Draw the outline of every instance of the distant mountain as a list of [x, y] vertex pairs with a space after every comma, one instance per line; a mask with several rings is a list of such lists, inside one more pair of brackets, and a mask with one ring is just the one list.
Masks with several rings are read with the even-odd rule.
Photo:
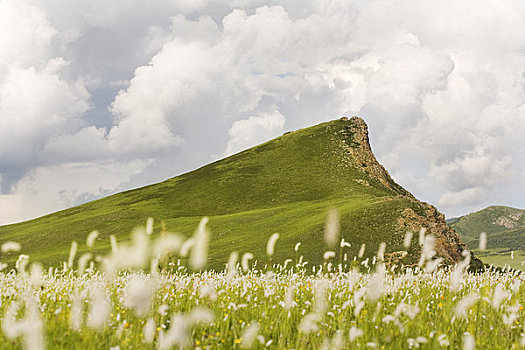
[[[525, 210], [503, 206], [491, 206], [487, 208], [474, 213], [457, 218], [447, 220], [447, 223], [458, 232], [469, 248], [475, 250], [484, 261], [498, 265], [508, 264], [515, 268], [523, 268], [521, 263], [525, 258]], [[478, 251], [479, 243], [479, 237], [481, 232], [487, 233], [487, 250], [484, 252]], [[511, 256], [511, 251], [514, 251]]]
[[[33, 260], [56, 264], [66, 258], [72, 240], [78, 241], [80, 252], [89, 250], [83, 243], [87, 234], [96, 229], [102, 234], [95, 248], [101, 251], [109, 247], [109, 234], [115, 234], [119, 241], [128, 240], [130, 231], [137, 225], [143, 225], [148, 217], [155, 218], [155, 235], [164, 229], [188, 235], [192, 234], [201, 218], [208, 215], [212, 235], [208, 267], [222, 268], [231, 251], [252, 252], [261, 263], [266, 261], [265, 248], [268, 237], [275, 232], [282, 234], [275, 251], [274, 262], [301, 255], [312, 264], [321, 264], [326, 247], [322, 239], [327, 210], [336, 207], [340, 214], [341, 236], [352, 245], [343, 249], [350, 260], [357, 256], [362, 244], [366, 244], [364, 259], [374, 256], [381, 242], [387, 243], [387, 259], [402, 256], [404, 236], [407, 230], [417, 233], [423, 226], [436, 237], [436, 252], [448, 263], [458, 262], [465, 247], [457, 234], [446, 225], [444, 216], [431, 205], [419, 201], [395, 182], [375, 158], [369, 144], [367, 124], [360, 118], [354, 117], [336, 120], [285, 134], [273, 140], [160, 183], [121, 193], [30, 221], [0, 227], [0, 242], [11, 240], [18, 241]], [[412, 264], [419, 259], [420, 251], [416, 234], [407, 256], [400, 263]], [[334, 261], [338, 262], [342, 257], [338, 246]], [[302, 243], [298, 253], [293, 252], [296, 242]], [[0, 258], [12, 261], [17, 257], [12, 255]], [[473, 264], [479, 266], [482, 262], [473, 258]]]

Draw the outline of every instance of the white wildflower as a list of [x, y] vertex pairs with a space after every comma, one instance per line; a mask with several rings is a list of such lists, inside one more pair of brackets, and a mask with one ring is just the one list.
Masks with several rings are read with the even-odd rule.
[[278, 233], [275, 233], [271, 235], [267, 243], [266, 252], [269, 257], [271, 257], [274, 255], [274, 251], [275, 245], [280, 236]]
[[81, 275], [82, 275], [85, 270], [88, 263], [92, 258], [92, 254], [90, 253], [84, 253], [78, 260], [78, 274]]
[[428, 339], [424, 337], [420, 336], [416, 338], [417, 343], [421, 344], [428, 343]]
[[369, 299], [373, 301], [378, 299], [384, 293], [385, 275], [385, 264], [381, 263], [377, 265], [376, 272], [373, 274], [368, 283], [367, 290]]
[[413, 235], [414, 234], [410, 231], [407, 231], [404, 238], [403, 245], [407, 250], [410, 247]]
[[316, 313], [321, 314], [325, 313], [328, 306], [327, 294], [329, 287], [329, 283], [326, 279], [322, 279], [315, 282], [314, 287], [314, 305]]
[[82, 327], [83, 317], [84, 301], [84, 297], [81, 293], [77, 293], [71, 297], [71, 310], [69, 316], [69, 324], [70, 328], [76, 331], [80, 331]]
[[163, 305], [160, 305], [158, 309], [158, 313], [161, 315], [166, 315], [168, 310], [169, 310], [169, 306], [165, 304], [161, 304]]
[[204, 217], [200, 222], [197, 230], [194, 236], [194, 243], [193, 247], [191, 251], [190, 262], [189, 260], [190, 265], [193, 270], [198, 270], [202, 269], [205, 265], [207, 260], [209, 240], [209, 233], [206, 227], [208, 221], [208, 217]]
[[296, 304], [294, 300], [295, 292], [296, 287], [293, 285], [288, 285], [285, 290], [285, 309], [289, 310], [290, 309], [296, 305], [294, 304]]
[[152, 283], [143, 276], [134, 274], [124, 287], [123, 294], [123, 305], [127, 308], [133, 309], [138, 316], [142, 317], [148, 314], [151, 308], [153, 295], [154, 295], [154, 287]]
[[242, 341], [241, 346], [244, 348], [250, 348], [253, 344], [254, 341], [257, 337], [259, 330], [260, 327], [258, 322], [257, 321], [253, 321], [250, 326], [247, 327], [243, 332], [241, 337]]
[[481, 232], [479, 238], [479, 249], [481, 250], [485, 250], [487, 245], [487, 234], [485, 232]]
[[230, 256], [227, 265], [227, 277], [230, 278], [234, 277], [237, 273], [237, 266], [238, 256], [238, 252], [234, 251], [230, 253]]
[[466, 268], [469, 266], [470, 262], [470, 252], [469, 252], [465, 250], [462, 254], [463, 255], [465, 259], [459, 262], [454, 269], [451, 274], [450, 281], [450, 286], [453, 291], [457, 291], [460, 288]]
[[340, 220], [339, 213], [337, 209], [331, 209], [328, 213], [327, 219], [325, 224], [324, 235], [324, 240], [328, 247], [335, 247], [338, 240], [339, 233], [340, 229]]
[[360, 329], [354, 326], [352, 326], [349, 331], [349, 340], [352, 344], [353, 341], [359, 337], [363, 336], [363, 330]]
[[387, 315], [382, 318], [382, 323], [383, 323], [387, 324], [396, 320], [396, 318], [392, 315]]
[[24, 254], [20, 254], [15, 264], [15, 267], [18, 272], [22, 274], [26, 273], [25, 272], [25, 269], [29, 261], [29, 256]]
[[112, 253], [115, 254], [118, 252], [118, 244], [115, 236], [114, 235], [110, 235], [110, 242], [112, 250]]
[[435, 271], [443, 261], [443, 258], [436, 258], [438, 259], [431, 260], [427, 262], [425, 267], [424, 270], [425, 273], [431, 273]]
[[494, 291], [492, 300], [491, 304], [495, 310], [499, 310], [501, 304], [504, 300], [508, 299], [511, 295], [510, 291], [506, 291], [501, 283], [498, 283]]
[[181, 257], [187, 257], [195, 242], [194, 238], [190, 238], [185, 241], [184, 242], [181, 247], [179, 253]]
[[323, 259], [326, 260], [333, 258], [337, 255], [336, 254], [334, 251], [325, 251], [323, 255]]
[[67, 265], [70, 270], [73, 266], [73, 262], [77, 252], [78, 246], [78, 245], [76, 241], [73, 241], [71, 245]]
[[250, 268], [249, 261], [253, 259], [254, 257], [255, 256], [251, 253], [247, 252], [248, 253], [244, 253], [241, 260], [241, 265], [244, 271], [247, 272], [251, 269]]
[[214, 321], [215, 317], [213, 313], [209, 310], [201, 307], [197, 307], [193, 309], [187, 317], [189, 324], [193, 325], [199, 323], [211, 323]]
[[120, 244], [116, 253], [113, 253], [104, 260], [104, 267], [105, 271], [108, 275], [112, 275], [116, 271], [123, 268], [143, 268], [147, 266], [149, 262], [150, 248], [149, 236], [145, 232], [143, 228], [137, 227], [132, 232], [132, 242], [128, 244]]
[[148, 217], [146, 223], [146, 234], [148, 235], [152, 235], [153, 231], [154, 219], [152, 217]]
[[377, 259], [380, 261], [384, 261], [384, 255], [386, 248], [386, 244], [387, 243], [384, 242], [380, 243], [377, 254]]
[[320, 320], [320, 316], [316, 313], [309, 313], [303, 317], [298, 327], [299, 332], [302, 333], [308, 333], [315, 332], [319, 329], [318, 327], [318, 323]]
[[441, 334], [437, 339], [440, 346], [444, 347], [448, 347], [450, 344], [445, 334]]
[[87, 323], [90, 328], [99, 330], [107, 323], [110, 313], [111, 303], [104, 287], [102, 284], [98, 284], [93, 286], [91, 292], [91, 305], [88, 316], [88, 321]]
[[185, 317], [181, 314], [173, 314], [170, 320], [170, 329], [166, 332], [162, 330], [159, 332], [158, 341], [158, 348], [162, 350], [169, 349], [175, 346], [182, 348], [188, 344], [189, 338], [189, 334], [188, 323]]
[[515, 313], [514, 313], [507, 314], [503, 314], [502, 316], [503, 322], [506, 326], [510, 327], [513, 326], [518, 317], [519, 316]]
[[362, 258], [363, 257], [365, 252], [366, 244], [363, 243], [360, 248], [358, 255], [358, 258]]
[[468, 312], [471, 307], [476, 303], [479, 298], [480, 297], [476, 294], [469, 294], [461, 299], [457, 304], [455, 309], [455, 313], [457, 317], [461, 319], [465, 319], [468, 318]]
[[[155, 240], [153, 244], [152, 252], [153, 256], [158, 258], [163, 259], [167, 257], [171, 254], [179, 252], [179, 248], [182, 252], [182, 248], [184, 241], [183, 236], [177, 234], [169, 233], [164, 233]], [[188, 252], [191, 247], [187, 245], [184, 249], [184, 256], [188, 256]], [[192, 240], [189, 241], [193, 244]]]
[[99, 231], [95, 231], [97, 230], [93, 231], [87, 236], [86, 240], [86, 244], [88, 247], [92, 247], [94, 245], [95, 241], [98, 237], [99, 235]]
[[421, 252], [421, 256], [419, 264], [420, 268], [421, 267], [428, 261], [432, 259], [436, 253], [435, 248], [435, 239], [433, 235], [426, 235], [423, 239], [423, 246]]
[[1, 247], [1, 251], [2, 253], [15, 252], [19, 252], [21, 249], [21, 245], [18, 243], [13, 241], [9, 241], [4, 243], [3, 243]]
[[297, 252], [298, 251], [301, 244], [301, 242], [300, 242], [296, 243], [296, 244], [294, 248], [295, 252]]
[[470, 334], [466, 332], [463, 336], [463, 350], [474, 350], [475, 348], [475, 341], [474, 337]]
[[203, 284], [200, 288], [200, 298], [208, 298], [211, 300], [215, 300], [217, 299], [217, 295], [216, 291], [214, 287], [208, 284]]
[[31, 270], [30, 272], [31, 280], [30, 278], [31, 285], [33, 288], [40, 287], [42, 283], [43, 273], [43, 269], [41, 265], [37, 263], [33, 263], [31, 266]]
[[419, 245], [423, 245], [425, 240], [426, 230], [425, 228], [421, 228], [419, 232]]
[[143, 329], [143, 342], [149, 344], [153, 343], [155, 337], [156, 329], [156, 324], [154, 319], [153, 318], [149, 318], [146, 323]]
[[357, 317], [361, 310], [363, 306], [364, 308], [365, 303], [362, 299], [366, 294], [366, 287], [362, 287], [354, 293], [353, 298], [354, 303], [355, 307], [354, 312], [355, 317]]
[[8, 308], [2, 322], [2, 327], [6, 336], [12, 339], [21, 336], [23, 337], [23, 347], [27, 350], [36, 350], [45, 349], [45, 342], [43, 324], [39, 308], [38, 300], [33, 297], [28, 297], [25, 301], [26, 310], [24, 319], [16, 320], [16, 315], [20, 307], [18, 303], [12, 303]]

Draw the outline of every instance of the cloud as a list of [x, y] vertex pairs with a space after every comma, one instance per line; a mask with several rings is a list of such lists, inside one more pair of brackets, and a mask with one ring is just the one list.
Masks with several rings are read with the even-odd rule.
[[9, 0], [2, 0], [0, 3], [0, 46], [2, 49], [0, 52], [0, 76], [4, 76], [6, 68], [14, 64], [23, 66], [41, 64], [46, 61], [41, 58], [47, 56], [50, 42], [57, 33], [48, 20], [44, 11], [38, 8], [28, 5], [21, 1]]
[[[369, 124], [373, 150], [396, 179], [422, 199], [437, 204], [448, 214], [456, 215], [496, 200], [502, 202], [501, 193], [525, 194], [520, 174], [525, 166], [523, 153], [525, 128], [525, 64], [523, 60], [525, 4], [519, 1], [446, 1], [381, 0], [362, 2], [307, 0], [168, 1], [154, 0], [149, 2], [116, 0], [109, 5], [100, 1], [0, 0], [0, 180], [2, 204], [12, 203], [21, 219], [30, 198], [31, 178], [50, 188], [51, 207], [37, 200], [27, 217], [130, 187], [143, 185], [190, 170], [214, 159], [223, 151], [226, 155], [280, 134], [284, 130], [305, 127], [346, 114], [363, 116]], [[80, 175], [67, 169], [81, 163], [86, 173], [95, 173], [93, 188], [67, 182], [59, 172], [73, 176]], [[111, 166], [130, 171], [129, 176], [119, 175], [117, 181], [109, 181]], [[136, 162], [131, 171], [125, 165]]]
[[276, 110], [269, 113], [264, 113], [234, 122], [228, 132], [230, 138], [227, 144], [224, 156], [228, 156], [278, 136], [282, 132], [286, 120], [284, 116]]
[[120, 186], [147, 166], [148, 161], [139, 160], [126, 163], [115, 163], [110, 161], [94, 163], [88, 162], [71, 162], [58, 165], [38, 167], [34, 169], [14, 186], [12, 194], [0, 195], [0, 222], [9, 223], [18, 221], [32, 217], [36, 217], [46, 213], [77, 205], [89, 200], [93, 200], [120, 190], [125, 190]]
[[438, 204], [439, 205], [450, 207], [455, 207], [459, 206], [472, 205], [476, 206], [485, 199], [488, 194], [486, 188], [480, 187], [476, 187], [472, 188], [468, 188], [457, 192], [447, 192], [439, 199]]
[[28, 170], [39, 164], [38, 155], [50, 137], [77, 129], [81, 126], [81, 116], [89, 107], [89, 96], [81, 84], [64, 80], [61, 76], [61, 72], [68, 63], [60, 57], [54, 57], [51, 53], [52, 41], [57, 31], [52, 27], [43, 11], [22, 2], [5, 0], [0, 2], [0, 153], [0, 171], [3, 175], [1, 185], [2, 192], [7, 193], [13, 184]]

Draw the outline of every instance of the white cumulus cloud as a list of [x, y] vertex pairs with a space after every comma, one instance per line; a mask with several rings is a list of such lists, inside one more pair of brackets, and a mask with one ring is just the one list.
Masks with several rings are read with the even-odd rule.
[[[523, 186], [525, 115], [525, 60], [525, 3], [517, 0], [494, 1], [486, 0], [447, 1], [381, 0], [360, 2], [312, 0], [114, 1], [0, 0], [0, 202], [3, 222], [38, 215], [88, 199], [167, 178], [268, 139], [290, 129], [305, 127], [344, 115], [361, 115], [368, 123], [374, 152], [398, 181], [418, 197], [435, 204], [448, 215], [456, 215], [494, 203], [524, 206], [525, 190]], [[71, 170], [80, 164], [93, 183], [89, 186], [66, 180], [65, 176], [81, 176]], [[47, 203], [43, 200], [30, 200], [39, 183], [50, 191], [41, 190], [35, 198], [53, 198]], [[112, 166], [119, 175], [112, 180]]]
[[283, 130], [286, 120], [284, 116], [276, 110], [269, 113], [264, 113], [234, 122], [228, 132], [229, 138], [224, 154], [225, 156], [233, 154], [242, 150], [256, 145], [270, 139], [278, 136]]

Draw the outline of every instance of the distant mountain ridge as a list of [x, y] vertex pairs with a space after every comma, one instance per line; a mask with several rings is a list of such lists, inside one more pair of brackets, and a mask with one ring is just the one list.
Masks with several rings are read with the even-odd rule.
[[[486, 252], [479, 252], [477, 253], [489, 262], [493, 259], [495, 264], [509, 263], [516, 268], [522, 268], [521, 263], [521, 258], [517, 258], [519, 253], [525, 257], [525, 210], [504, 206], [491, 206], [485, 209], [457, 218], [447, 219], [447, 223], [458, 232], [470, 249], [477, 250], [479, 246], [479, 237], [481, 232], [487, 233], [487, 241]], [[515, 252], [511, 255], [516, 259], [511, 259], [510, 251]], [[513, 265], [513, 260], [516, 260]]]
[[[201, 217], [208, 216], [212, 235], [209, 260], [209, 267], [222, 268], [231, 251], [252, 252], [261, 263], [266, 262], [265, 247], [267, 238], [273, 231], [282, 234], [273, 261], [283, 260], [294, 256], [294, 247], [297, 242], [302, 242], [300, 254], [313, 265], [323, 262], [323, 253], [327, 248], [323, 242], [323, 228], [328, 208], [336, 208], [341, 214], [341, 237], [352, 246], [343, 250], [336, 249], [336, 261], [341, 261], [344, 254], [350, 260], [357, 256], [362, 244], [367, 244], [364, 259], [374, 257], [381, 242], [387, 243], [386, 258], [392, 260], [405, 250], [402, 243], [407, 230], [417, 233], [424, 226], [436, 239], [436, 252], [447, 263], [452, 264], [462, 259], [461, 253], [466, 247], [454, 230], [447, 226], [443, 215], [429, 204], [421, 202], [394, 181], [374, 156], [369, 143], [368, 127], [362, 118], [354, 117], [340, 119], [288, 133], [270, 141], [163, 182], [120, 193], [95, 201], [29, 221], [0, 227], [0, 241], [15, 240], [22, 244], [23, 250], [35, 259], [48, 263], [56, 263], [66, 258], [72, 239], [82, 243], [88, 233], [97, 229], [101, 235], [94, 250], [102, 251], [109, 248], [109, 234], [116, 235], [119, 240], [127, 240], [133, 227], [144, 224], [147, 217], [155, 218], [155, 234], [165, 230], [191, 235]], [[412, 264], [418, 261], [421, 249], [415, 237], [406, 257], [397, 263]], [[85, 245], [79, 244], [80, 252], [89, 251]], [[473, 258], [473, 265], [481, 266], [481, 262]], [[11, 261], [16, 257], [8, 256]]]

